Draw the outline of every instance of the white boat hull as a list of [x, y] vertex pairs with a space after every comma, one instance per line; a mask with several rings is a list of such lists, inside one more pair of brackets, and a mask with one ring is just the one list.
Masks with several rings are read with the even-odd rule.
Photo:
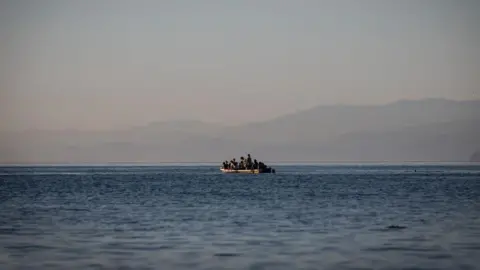
[[242, 170], [228, 169], [220, 168], [221, 171], [225, 173], [235, 173], [248, 174], [252, 174], [269, 173], [274, 173], [274, 170], [265, 170], [265, 171], [257, 169], [249, 170], [246, 169]]

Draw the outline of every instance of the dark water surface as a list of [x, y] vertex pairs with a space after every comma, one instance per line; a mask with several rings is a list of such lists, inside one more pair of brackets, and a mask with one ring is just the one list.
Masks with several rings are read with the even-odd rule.
[[341, 166], [276, 166], [277, 175], [226, 175], [219, 173], [217, 166], [180, 166], [0, 167], [0, 269], [480, 269], [480, 166], [462, 165], [397, 166], [377, 165], [345, 165]]

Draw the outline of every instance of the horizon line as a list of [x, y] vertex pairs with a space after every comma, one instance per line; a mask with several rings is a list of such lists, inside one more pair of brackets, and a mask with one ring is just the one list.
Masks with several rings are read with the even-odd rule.
[[[91, 163], [86, 162], [84, 163], [0, 163], [0, 167], [39, 167], [70, 166], [74, 167], [87, 166], [91, 166], [98, 167], [103, 166], [116, 167], [127, 166], [150, 167], [170, 165], [195, 166], [220, 166], [222, 162], [203, 162], [199, 161], [195, 162], [182, 161], [178, 162], [170, 161], [172, 162], [133, 162]], [[312, 165], [316, 166], [327, 165], [364, 165], [362, 164], [371, 165], [430, 165], [449, 164], [453, 165], [458, 164], [458, 165], [463, 164], [480, 165], [480, 162], [468, 161], [340, 161], [274, 161], [265, 161], [269, 164], [282, 166], [295, 165]]]

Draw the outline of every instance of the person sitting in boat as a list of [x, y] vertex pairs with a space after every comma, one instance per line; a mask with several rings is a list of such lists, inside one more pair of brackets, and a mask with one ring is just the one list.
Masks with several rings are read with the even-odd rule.
[[233, 158], [230, 163], [231, 166], [229, 167], [232, 169], [236, 169], [237, 167], [237, 163], [235, 158]]
[[261, 170], [265, 170], [266, 169], [266, 165], [262, 162], [259, 162], [259, 169]]
[[253, 165], [252, 163], [252, 159], [249, 153], [248, 155], [247, 153], [246, 166], [248, 169], [252, 169], [252, 165]]
[[253, 164], [253, 169], [259, 169], [259, 164], [257, 160], [255, 158]]
[[243, 156], [241, 156], [240, 160], [241, 160], [239, 165], [239, 169], [241, 170], [245, 169], [246, 165], [245, 167], [245, 160]]

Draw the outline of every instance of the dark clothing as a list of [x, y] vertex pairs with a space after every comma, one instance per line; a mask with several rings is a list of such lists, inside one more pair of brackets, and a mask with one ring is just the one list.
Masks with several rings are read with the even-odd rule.
[[252, 165], [252, 160], [250, 155], [249, 153], [246, 160], [246, 164], [249, 169], [251, 168], [253, 164]]

